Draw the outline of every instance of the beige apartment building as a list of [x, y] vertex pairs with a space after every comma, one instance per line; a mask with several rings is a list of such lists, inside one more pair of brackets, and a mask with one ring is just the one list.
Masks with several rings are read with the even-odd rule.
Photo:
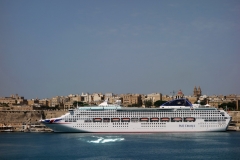
[[39, 100], [37, 99], [31, 99], [26, 101], [28, 101], [28, 103], [29, 106], [35, 106], [33, 105], [39, 104]]
[[232, 102], [236, 104], [236, 110], [240, 109], [239, 108], [240, 102], [240, 96], [233, 94], [225, 96], [223, 95], [214, 95], [210, 96], [207, 98], [207, 102], [208, 104], [217, 108], [218, 108], [218, 106], [224, 103]]
[[143, 95], [141, 96], [143, 104], [143, 106], [145, 106], [145, 102], [147, 101], [151, 101], [152, 103], [152, 105], [153, 107], [155, 102], [160, 100], [161, 102], [162, 100], [162, 94], [160, 93], [150, 93], [152, 94]]
[[0, 97], [0, 103], [2, 104], [6, 103], [4, 104], [13, 105], [17, 104], [20, 105], [27, 104], [27, 100], [22, 97], [18, 96], [18, 94], [14, 94], [16, 95], [12, 95], [9, 97]]
[[112, 93], [105, 93], [104, 98], [104, 100], [108, 100], [109, 105], [110, 104], [114, 104], [115, 102], [115, 95]]
[[70, 101], [74, 102], [77, 101], [75, 102], [80, 102], [82, 99], [81, 95], [76, 95], [69, 97], [70, 99]]
[[123, 94], [119, 96], [121, 97], [123, 102], [121, 103], [125, 106], [129, 106], [130, 105], [137, 104], [141, 105], [142, 103], [142, 98], [140, 94]]
[[43, 100], [39, 100], [39, 105], [44, 106], [49, 106], [49, 100], [47, 99], [41, 99]]
[[144, 99], [147, 100], [151, 100], [153, 103], [157, 101], [162, 100], [162, 94], [160, 93], [150, 93], [152, 94], [147, 94], [147, 98]]
[[71, 108], [74, 108], [76, 106], [73, 106], [73, 102], [69, 101], [70, 102], [65, 102], [64, 105], [64, 110], [67, 110]]
[[53, 98], [49, 99], [49, 107], [54, 107], [58, 105], [58, 106], [62, 106], [65, 102], [68, 102], [70, 98], [69, 97], [61, 96], [57, 96], [55, 97], [51, 97]]
[[55, 106], [60, 104], [60, 96], [55, 96], [57, 97], [52, 97], [50, 100], [50, 107], [55, 107]]
[[115, 103], [121, 104], [123, 101], [121, 97], [112, 93], [105, 93], [104, 98], [104, 100], [107, 100], [108, 98], [108, 103], [111, 104], [117, 104]]
[[92, 101], [93, 99], [92, 103], [96, 104], [100, 104], [104, 99], [104, 95], [101, 93], [93, 93], [92, 96]]
[[82, 93], [81, 96], [81, 101], [87, 103], [93, 102], [92, 101], [92, 96], [88, 93]]

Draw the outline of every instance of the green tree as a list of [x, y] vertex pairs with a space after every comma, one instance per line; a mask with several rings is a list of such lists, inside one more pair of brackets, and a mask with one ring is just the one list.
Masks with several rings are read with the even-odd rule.
[[236, 103], [234, 102], [229, 102], [227, 103], [223, 103], [217, 107], [219, 107], [225, 109], [227, 108], [227, 110], [235, 110], [236, 108]]
[[146, 108], [150, 108], [153, 104], [152, 100], [145, 100], [144, 103]]
[[159, 100], [155, 102], [154, 101], [154, 106], [157, 107], [158, 107], [167, 102], [168, 101], [163, 101]]
[[73, 104], [73, 106], [77, 107], [78, 106], [84, 106], [84, 103], [80, 101], [76, 102], [78, 101], [74, 101]]
[[143, 105], [140, 103], [136, 103], [138, 104], [129, 104], [128, 107], [141, 107]]

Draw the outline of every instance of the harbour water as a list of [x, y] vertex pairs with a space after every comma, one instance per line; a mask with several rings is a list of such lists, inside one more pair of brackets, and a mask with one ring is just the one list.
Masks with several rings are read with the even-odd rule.
[[229, 160], [240, 159], [240, 132], [204, 132], [200, 133], [168, 133], [146, 134], [100, 134], [66, 133], [0, 133], [0, 160], [19, 159], [59, 159], [57, 160], [66, 159], [97, 159], [95, 160], [104, 159], [114, 159], [123, 160], [140, 159], [183, 159], [181, 160], [190, 159], [208, 159]]

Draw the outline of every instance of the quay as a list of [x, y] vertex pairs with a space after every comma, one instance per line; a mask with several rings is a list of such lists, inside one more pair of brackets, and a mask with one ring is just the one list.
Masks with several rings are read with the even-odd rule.
[[[4, 111], [0, 111], [0, 132], [51, 132], [52, 130], [48, 128], [44, 125], [40, 123], [39, 122], [40, 119], [47, 119], [59, 117], [64, 114], [68, 112], [69, 111], [61, 110], [30, 110], [32, 111], [26, 110], [2, 110]], [[228, 111], [228, 115], [232, 116], [232, 120], [228, 128], [228, 131], [240, 131], [240, 111]]]
[[240, 111], [228, 111], [228, 113], [232, 118], [232, 120], [228, 128], [228, 131], [240, 131]]
[[44, 125], [39, 122], [40, 119], [45, 119], [45, 118], [49, 119], [51, 118], [58, 117], [68, 112], [69, 111], [57, 110], [3, 110], [5, 111], [0, 111], [0, 132], [51, 132], [52, 130], [48, 128]]

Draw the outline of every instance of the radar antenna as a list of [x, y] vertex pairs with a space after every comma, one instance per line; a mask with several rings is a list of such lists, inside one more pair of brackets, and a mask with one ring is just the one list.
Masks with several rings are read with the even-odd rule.
[[172, 92], [169, 93], [172, 94], [172, 99], [174, 99], [175, 93], [174, 89]]

